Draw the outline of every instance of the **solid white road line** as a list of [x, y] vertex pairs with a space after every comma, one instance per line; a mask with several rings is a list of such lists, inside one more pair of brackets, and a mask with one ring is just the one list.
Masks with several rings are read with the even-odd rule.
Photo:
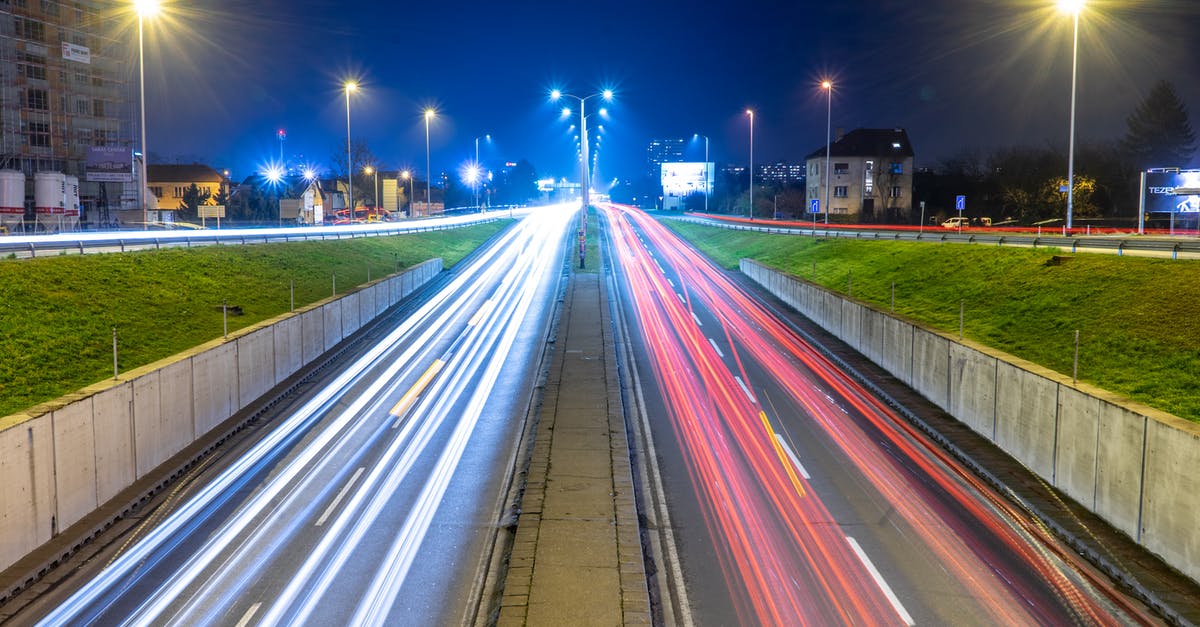
[[716, 343], [712, 338], [709, 338], [709, 342], [717, 353], [719, 357], [724, 358], [724, 354]]
[[757, 403], [757, 400], [745, 383], [743, 381], [740, 376], [735, 375], [735, 379], [739, 385], [751, 402]]
[[261, 602], [256, 602], [248, 608], [246, 612], [236, 624], [236, 627], [246, 627], [260, 608], [262, 604]]
[[905, 625], [912, 626], [916, 624], [872, 562], [854, 538], [847, 536], [845, 537], [853, 550], [868, 570], [895, 610], [899, 615]]
[[801, 475], [806, 480], [810, 480], [811, 476], [810, 475], [803, 466], [794, 452], [781, 434], [776, 433], [775, 436], [781, 446]]
[[347, 483], [338, 494], [315, 524], [315, 526], [322, 526], [328, 518], [336, 509], [351, 487], [353, 486], [364, 471], [366, 467], [359, 467]]

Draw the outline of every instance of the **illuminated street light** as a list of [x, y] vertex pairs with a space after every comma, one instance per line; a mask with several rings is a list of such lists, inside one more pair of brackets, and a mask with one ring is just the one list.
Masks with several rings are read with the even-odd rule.
[[409, 207], [409, 217], [411, 217], [412, 189], [413, 191], [412, 182], [412, 174], [409, 170], [405, 170], [401, 172], [401, 176], [404, 180], [408, 181], [409, 191], [408, 195], [407, 200]]
[[426, 212], [430, 212], [431, 200], [432, 171], [431, 168], [430, 143], [430, 122], [436, 115], [436, 111], [432, 108], [426, 108], [424, 114], [427, 154], [427, 197]]
[[[479, 146], [480, 137], [476, 137], [474, 141], [475, 147], [475, 157], [474, 166], [477, 171], [480, 169]], [[476, 186], [474, 190], [474, 203], [477, 208], [479, 205], [479, 198], [478, 187]], [[483, 138], [490, 142], [491, 138], [490, 134], [486, 134], [481, 138]], [[482, 177], [477, 176], [477, 180]]]
[[705, 173], [705, 212], [709, 212], [709, 206], [710, 186], [708, 165], [709, 157], [709, 146], [710, 138], [706, 135], [695, 133], [694, 138], [703, 138], [705, 142], [704, 173]]
[[749, 116], [750, 159], [749, 172], [749, 206], [748, 215], [750, 219], [753, 219], [753, 180], [754, 176], [753, 159], [753, 142], [754, 118], [755, 114], [752, 109], [747, 109], [745, 113]]
[[827, 138], [825, 172], [825, 192], [824, 221], [827, 226], [829, 224], [830, 204], [830, 169], [831, 147], [831, 96], [833, 84], [830, 80], [824, 80], [821, 84], [822, 89], [826, 90], [827, 98]]
[[142, 168], [141, 175], [141, 184], [138, 191], [141, 202], [143, 217], [143, 226], [148, 223], [148, 214], [146, 192], [148, 185], [148, 155], [146, 125], [145, 97], [144, 58], [144, 18], [156, 16], [160, 11], [161, 6], [159, 0], [134, 0], [134, 7], [138, 16], [139, 81], [140, 89], [140, 113]]
[[1079, 17], [1085, 5], [1084, 0], [1059, 0], [1058, 5], [1060, 11], [1071, 15], [1073, 22], [1073, 40], [1070, 118], [1068, 171], [1066, 221], [1066, 234], [1070, 234], [1072, 227], [1074, 175], [1075, 124], [1076, 114], [1076, 90], [1078, 59]]
[[[558, 89], [553, 89], [550, 93], [550, 101], [556, 101], [563, 98], [572, 98], [580, 103], [580, 141], [581, 189], [582, 203], [579, 232], [579, 256], [581, 269], [585, 267], [587, 211], [590, 205], [590, 164], [587, 127], [586, 101], [597, 96], [610, 103], [614, 96], [612, 89], [605, 89], [601, 92], [582, 97], [564, 93]], [[562, 117], [569, 117], [572, 113], [570, 107], [563, 107], [562, 112]], [[607, 115], [607, 109], [601, 108], [601, 115]]]
[[368, 165], [363, 168], [363, 173], [369, 176], [375, 175], [374, 176], [372, 195], [373, 201], [373, 205], [377, 212], [379, 207], [378, 190], [378, 171], [375, 167]]
[[344, 85], [346, 112], [347, 144], [347, 165], [348, 187], [348, 199], [347, 208], [352, 216], [354, 211], [353, 188], [353, 165], [351, 147], [350, 112], [350, 93], [357, 91], [357, 84], [352, 81], [347, 81]]
[[282, 210], [281, 199], [278, 193], [278, 187], [284, 177], [284, 170], [279, 164], [272, 164], [265, 169], [262, 173], [272, 190], [272, 194], [276, 197], [277, 207], [278, 225], [282, 227]]

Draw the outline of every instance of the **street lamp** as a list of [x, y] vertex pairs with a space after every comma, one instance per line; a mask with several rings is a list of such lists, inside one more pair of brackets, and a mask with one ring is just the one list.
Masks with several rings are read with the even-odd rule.
[[1079, 30], [1079, 17], [1085, 5], [1084, 0], [1059, 0], [1058, 5], [1060, 11], [1071, 14], [1073, 22], [1073, 40], [1070, 119], [1068, 171], [1066, 221], [1066, 233], [1070, 234], [1072, 227], [1074, 175], [1075, 124], [1076, 114], [1076, 92]]
[[407, 197], [408, 209], [408, 217], [412, 217], [411, 213], [412, 195], [412, 175], [409, 170], [405, 170], [401, 172], [401, 177], [408, 182], [409, 192]]
[[427, 197], [426, 212], [430, 212], [431, 198], [431, 190], [432, 178], [430, 148], [430, 122], [436, 115], [436, 110], [430, 107], [425, 109], [424, 116], [426, 140], [427, 166]]
[[709, 171], [707, 166], [709, 159], [709, 145], [710, 139], [708, 136], [695, 133], [693, 137], [698, 138], [702, 137], [705, 141], [704, 173], [705, 177], [705, 212], [707, 213], [709, 209], [710, 183], [709, 178]]
[[272, 193], [275, 197], [277, 204], [278, 226], [282, 227], [282, 208], [281, 199], [278, 193], [278, 187], [283, 179], [284, 173], [282, 167], [278, 165], [273, 165], [268, 167], [263, 174], [272, 189]]
[[827, 226], [829, 224], [830, 204], [830, 169], [831, 147], [831, 96], [833, 84], [830, 80], [824, 80], [821, 84], [822, 89], [826, 90], [827, 98], [827, 138], [825, 172], [825, 192], [824, 221]]
[[[474, 141], [475, 145], [475, 159], [474, 164], [477, 169], [480, 167], [479, 152], [479, 145], [480, 137], [476, 137]], [[474, 201], [477, 208], [479, 204], [479, 199], [478, 186], [476, 185], [473, 191], [475, 197]], [[482, 137], [488, 141], [492, 140], [490, 134], [486, 134]], [[476, 176], [477, 180], [482, 177]]]
[[138, 193], [141, 200], [144, 227], [149, 221], [147, 205], [146, 192], [148, 184], [148, 169], [147, 162], [148, 156], [146, 127], [144, 63], [144, 19], [158, 14], [160, 10], [160, 2], [156, 0], [134, 0], [134, 6], [138, 16], [139, 81], [140, 89], [140, 114], [142, 162], [141, 183]]
[[[614, 95], [612, 89], [606, 89], [601, 92], [582, 97], [564, 93], [558, 89], [553, 89], [550, 94], [550, 101], [556, 101], [563, 98], [572, 98], [579, 102], [580, 108], [580, 133], [582, 204], [579, 232], [579, 256], [581, 269], [585, 268], [585, 255], [587, 211], [590, 205], [590, 164], [587, 127], [586, 101], [597, 96], [610, 103]], [[571, 111], [569, 107], [564, 107], [562, 111], [563, 117], [571, 116]], [[603, 117], [607, 112], [603, 107], [600, 112]]]
[[379, 204], [378, 193], [378, 171], [375, 167], [368, 165], [363, 168], [363, 173], [369, 176], [374, 175], [372, 197], [376, 213], [378, 213]]
[[746, 113], [749, 117], [750, 158], [749, 173], [749, 206], [748, 215], [751, 220], [753, 219], [753, 180], [754, 176], [753, 157], [753, 142], [754, 118], [755, 114], [752, 109], [747, 109]]
[[353, 192], [353, 165], [351, 147], [350, 112], [350, 94], [357, 90], [357, 84], [352, 81], [347, 81], [344, 86], [346, 113], [347, 143], [347, 165], [348, 187], [348, 208], [351, 218], [353, 218], [354, 207]]

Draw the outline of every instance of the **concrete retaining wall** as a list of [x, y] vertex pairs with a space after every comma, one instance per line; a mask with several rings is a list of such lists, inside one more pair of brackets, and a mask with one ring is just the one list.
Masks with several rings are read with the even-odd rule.
[[442, 260], [434, 259], [355, 291], [278, 317], [180, 354], [126, 373], [119, 380], [103, 382], [21, 414], [0, 418], [0, 547], [0, 571], [7, 568], [58, 533], [78, 521], [310, 363], [442, 271]]
[[1014, 357], [937, 332], [877, 310], [748, 259], [741, 260], [742, 272], [786, 302], [1000, 447], [1057, 488], [1102, 517], [1191, 578], [1200, 582], [1200, 481], [1200, 426], [1124, 399]]

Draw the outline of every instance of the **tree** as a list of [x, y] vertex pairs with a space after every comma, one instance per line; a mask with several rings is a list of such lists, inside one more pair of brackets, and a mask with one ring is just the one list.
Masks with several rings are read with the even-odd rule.
[[211, 192], [207, 190], [201, 191], [194, 182], [191, 186], [185, 189], [176, 213], [176, 217], [185, 220], [189, 220], [198, 218], [198, 210], [199, 206], [208, 204], [212, 196]]
[[1187, 110], [1170, 82], [1163, 80], [1157, 83], [1143, 101], [1127, 119], [1127, 133], [1122, 145], [1133, 159], [1134, 163], [1142, 168], [1179, 166], [1186, 165], [1196, 149], [1196, 139], [1189, 122]]
[[[374, 176], [368, 176], [363, 172], [364, 166], [378, 167], [378, 160], [364, 141], [359, 138], [351, 142], [352, 171], [354, 175], [353, 184], [354, 197], [355, 201], [373, 198], [372, 194], [374, 182]], [[331, 161], [334, 165], [335, 176], [345, 179], [347, 170], [347, 156], [344, 144], [332, 153]]]

